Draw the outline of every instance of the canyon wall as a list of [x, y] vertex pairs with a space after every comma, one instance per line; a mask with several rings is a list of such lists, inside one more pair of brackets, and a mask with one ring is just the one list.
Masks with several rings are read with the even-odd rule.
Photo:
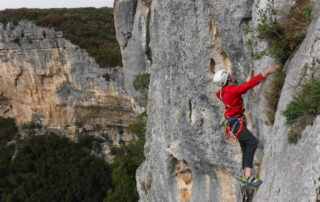
[[[116, 32], [117, 39], [120, 45], [122, 56], [123, 67], [121, 70], [124, 76], [124, 88], [134, 99], [138, 109], [146, 104], [140, 93], [136, 91], [132, 84], [136, 76], [142, 73], [149, 72], [152, 63], [151, 59], [152, 55], [149, 45], [150, 37], [150, 30], [148, 29], [150, 21], [148, 21], [150, 17], [150, 10], [149, 6], [150, 0], [139, 1], [135, 0], [124, 0], [120, 1], [114, 1], [114, 13]], [[141, 112], [145, 109], [141, 108], [140, 111]]]
[[[123, 91], [123, 74], [117, 69], [103, 69], [83, 50], [63, 38], [63, 34], [48, 28], [38, 27], [31, 22], [21, 21], [16, 25], [10, 23], [6, 25], [0, 24], [0, 115], [4, 117], [13, 117], [19, 124], [31, 122], [39, 124], [48, 128], [57, 130], [66, 135], [76, 139], [78, 135], [85, 134], [103, 137], [104, 140], [118, 144], [120, 140], [126, 142], [131, 141], [135, 138], [126, 131], [126, 126], [133, 121], [136, 114], [131, 97]], [[108, 73], [111, 78], [108, 82], [103, 76]]]
[[[246, 33], [245, 27], [257, 25], [259, 9], [265, 9], [269, 1], [265, 0], [218, 1], [208, 0], [169, 0], [137, 1], [115, 0], [115, 18], [122, 21], [116, 26], [118, 39], [122, 47], [124, 61], [141, 61], [124, 63], [125, 68], [139, 69], [141, 63], [151, 61], [149, 71], [151, 75], [148, 104], [148, 119], [145, 150], [146, 159], [137, 171], [137, 185], [141, 201], [192, 201], [196, 202], [215, 201], [241, 201], [240, 182], [239, 184], [241, 153], [239, 146], [226, 143], [223, 139], [223, 130], [220, 126], [223, 112], [223, 106], [213, 93], [219, 89], [211, 83], [214, 72], [220, 69], [227, 69], [232, 71], [238, 83], [243, 83], [252, 65], [257, 74], [276, 60], [266, 56], [254, 61], [250, 55], [262, 50], [267, 46], [267, 42], [260, 40], [252, 49], [245, 44], [251, 33]], [[249, 122], [248, 126], [260, 141], [254, 163], [255, 173], [261, 177], [264, 182], [255, 194], [255, 201], [319, 201], [320, 179], [319, 135], [320, 129], [319, 117], [302, 132], [302, 137], [297, 144], [289, 144], [287, 139], [288, 127], [281, 113], [297, 92], [299, 85], [306, 82], [311, 78], [319, 79], [320, 55], [320, 28], [320, 1], [316, 0], [313, 5], [312, 20], [305, 39], [285, 64], [283, 70], [286, 74], [285, 84], [281, 93], [274, 124], [270, 126], [266, 124], [264, 91], [268, 84], [266, 81], [244, 96]], [[296, 1], [275, 0], [275, 6], [283, 11], [280, 16], [284, 18]], [[147, 44], [150, 48], [151, 58], [146, 58], [145, 49], [141, 44]], [[150, 16], [145, 23], [146, 15], [141, 14], [146, 5]], [[149, 31], [131, 32], [135, 27]], [[130, 32], [127, 38], [124, 34]], [[128, 52], [123, 50], [129, 47]]]

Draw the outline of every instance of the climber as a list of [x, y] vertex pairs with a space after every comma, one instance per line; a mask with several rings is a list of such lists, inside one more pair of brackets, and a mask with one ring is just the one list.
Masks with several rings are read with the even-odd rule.
[[254, 187], [258, 187], [262, 182], [261, 180], [252, 176], [253, 162], [254, 154], [258, 144], [257, 138], [247, 129], [246, 124], [245, 118], [243, 114], [244, 110], [243, 101], [241, 95], [246, 93], [250, 89], [254, 87], [259, 84], [262, 80], [275, 71], [279, 68], [279, 65], [272, 65], [264, 70], [262, 73], [254, 77], [253, 69], [251, 69], [248, 77], [246, 82], [240, 85], [233, 85], [233, 76], [226, 70], [220, 70], [216, 72], [213, 78], [214, 83], [223, 88], [216, 92], [216, 96], [224, 103], [225, 109], [225, 118], [231, 128], [232, 134], [236, 134], [236, 138], [237, 138], [241, 148], [242, 154], [242, 170], [243, 172], [240, 180], [244, 183]]

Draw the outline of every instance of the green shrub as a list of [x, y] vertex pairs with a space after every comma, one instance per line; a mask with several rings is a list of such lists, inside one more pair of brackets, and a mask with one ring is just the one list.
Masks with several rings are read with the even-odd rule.
[[29, 130], [38, 129], [42, 127], [40, 124], [33, 122], [26, 122], [28, 123], [23, 123], [21, 127], [21, 129], [25, 130]]
[[314, 2], [313, 1], [309, 1], [305, 7], [304, 8], [302, 12], [302, 15], [307, 18], [309, 19], [311, 18], [311, 14], [312, 12]]
[[149, 178], [145, 181], [144, 181], [141, 183], [142, 187], [142, 189], [146, 195], [147, 195], [151, 187], [152, 183], [152, 179], [149, 175]]
[[20, 38], [16, 38], [12, 41], [15, 43], [19, 45], [20, 45]]
[[297, 143], [301, 136], [302, 135], [298, 132], [294, 132], [290, 131], [288, 134], [288, 139], [289, 143]]
[[252, 54], [252, 59], [257, 60], [261, 59], [261, 58], [267, 54], [267, 51], [264, 50], [264, 51], [259, 52]]
[[266, 122], [269, 126], [273, 124], [275, 119], [275, 115], [280, 97], [281, 91], [284, 83], [285, 77], [285, 76], [284, 72], [280, 69], [271, 75], [270, 74], [270, 79], [268, 80], [268, 84], [263, 94], [266, 101], [265, 105], [265, 109], [266, 117], [267, 118]]
[[150, 74], [148, 73], [144, 73], [136, 76], [133, 82], [133, 85], [136, 90], [142, 95], [142, 102], [143, 100], [145, 105], [147, 102], [148, 96], [148, 92], [150, 80]]
[[42, 33], [43, 38], [46, 38], [46, 32], [44, 30]]
[[[102, 67], [109, 67], [122, 66], [122, 59], [119, 45], [116, 39], [116, 34], [114, 25], [113, 8], [74, 8], [68, 9], [64, 8], [58, 9], [29, 9], [23, 8], [21, 9], [7, 9], [0, 12], [0, 22], [4, 24], [11, 22], [16, 25], [18, 21], [24, 19], [32, 21], [39, 26], [53, 28], [64, 33], [64, 37], [88, 52], [97, 62]], [[43, 31], [43, 38], [46, 38], [46, 33]], [[19, 41], [15, 41], [17, 44]]]
[[128, 130], [132, 132], [139, 137], [139, 141], [129, 143], [124, 149], [126, 152], [121, 155], [117, 155], [114, 160], [112, 167], [113, 171], [112, 174], [112, 178], [113, 188], [107, 191], [107, 197], [104, 202], [135, 202], [139, 199], [137, 190], [136, 189], [136, 185], [135, 174], [137, 169], [144, 160], [144, 153], [145, 133], [146, 121], [147, 117], [146, 113], [142, 113], [142, 114], [138, 116], [136, 121], [128, 126]]
[[256, 28], [250, 29], [257, 33], [258, 38], [266, 40], [270, 43], [266, 50], [261, 52], [256, 55], [253, 55], [253, 59], [260, 59], [264, 55], [268, 55], [283, 62], [293, 53], [295, 49], [302, 41], [304, 39], [307, 32], [307, 29], [310, 23], [310, 15], [312, 8], [312, 0], [298, 0], [295, 4], [291, 9], [286, 19], [281, 23], [277, 21], [277, 19], [281, 13], [280, 11], [274, 8], [274, 0], [269, 0], [266, 9], [258, 11], [258, 24]]
[[137, 116], [135, 123], [129, 124], [127, 130], [138, 136], [139, 139], [144, 141], [144, 137], [146, 130], [147, 115], [146, 112], [144, 112]]
[[112, 147], [111, 148], [111, 154], [114, 155], [123, 155], [124, 153], [123, 149], [119, 147], [114, 146]]
[[136, 76], [133, 82], [133, 85], [136, 90], [141, 92], [143, 93], [148, 90], [150, 81], [150, 74], [148, 73], [142, 73], [144, 74], [140, 74]]
[[281, 113], [287, 118], [288, 123], [294, 122], [297, 118], [307, 114], [316, 115], [320, 113], [320, 83], [319, 81], [315, 81], [305, 84], [302, 88], [302, 89], [287, 106], [285, 110]]
[[[287, 123], [291, 127], [290, 132], [290, 139], [294, 138], [298, 138], [301, 136], [296, 134], [296, 133], [300, 134], [304, 129], [306, 125], [312, 124], [316, 116], [320, 114], [320, 81], [313, 81], [304, 85], [298, 93], [293, 99], [287, 106], [285, 110], [281, 113], [287, 118]], [[295, 142], [294, 140], [290, 142]]]
[[109, 82], [110, 80], [110, 75], [107, 73], [106, 72], [103, 76], [104, 79]]
[[4, 118], [0, 117], [0, 145], [5, 145], [10, 141], [16, 139], [17, 135], [18, 135], [18, 129], [15, 123], [14, 119], [8, 118]]
[[103, 140], [98, 138], [94, 136], [88, 135], [79, 135], [78, 143], [80, 146], [89, 150], [94, 150], [92, 151], [100, 152], [102, 148], [101, 149], [101, 144], [103, 141]]
[[257, 19], [258, 23], [257, 27], [254, 29], [253, 30], [257, 32], [260, 38], [265, 39], [274, 38], [276, 34], [277, 36], [279, 33], [279, 24], [277, 21], [277, 17], [279, 16], [280, 12], [280, 11], [274, 8], [274, 0], [268, 0], [268, 2], [267, 6], [265, 10], [258, 10], [258, 14], [259, 18]]

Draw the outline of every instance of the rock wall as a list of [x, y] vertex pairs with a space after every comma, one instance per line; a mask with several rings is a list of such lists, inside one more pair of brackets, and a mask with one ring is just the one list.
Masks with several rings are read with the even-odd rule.
[[286, 78], [279, 102], [274, 127], [265, 128], [261, 128], [261, 133], [265, 136], [264, 151], [263, 149], [264, 156], [261, 167], [261, 176], [265, 181], [257, 193], [256, 201], [320, 201], [319, 189], [320, 185], [320, 135], [320, 119], [319, 115], [312, 125], [306, 127], [302, 133], [302, 137], [297, 144], [289, 144], [287, 140], [287, 136], [289, 128], [285, 125], [285, 118], [281, 114], [298, 90], [300, 85], [307, 82], [312, 78], [316, 80], [320, 80], [320, 1], [315, 1], [311, 24], [310, 24], [307, 35], [303, 42], [298, 49], [285, 65]]
[[[150, 20], [147, 24], [150, 36], [144, 37], [143, 32], [131, 32], [130, 39], [141, 39], [139, 44], [133, 44], [128, 52], [140, 51], [140, 44], [147, 44], [148, 37], [152, 54], [151, 79], [149, 89], [147, 139], [145, 150], [146, 159], [137, 171], [137, 185], [141, 201], [192, 201], [196, 202], [215, 201], [240, 201], [240, 183], [236, 180], [240, 173], [240, 148], [224, 142], [220, 125], [222, 119], [223, 107], [213, 94], [217, 89], [211, 81], [214, 72], [223, 68], [231, 70], [239, 83], [243, 82], [251, 64], [257, 73], [276, 61], [266, 56], [257, 61], [253, 61], [250, 56], [252, 52], [256, 52], [265, 48], [268, 43], [261, 41], [252, 50], [244, 45], [249, 36], [244, 30], [246, 25], [257, 25], [258, 9], [265, 8], [268, 0], [215, 1], [211, 0], [160, 0], [153, 0], [149, 6]], [[244, 96], [251, 129], [260, 141], [254, 164], [256, 173], [260, 175], [264, 182], [256, 193], [254, 201], [319, 201], [320, 172], [319, 143], [320, 121], [319, 117], [303, 131], [303, 138], [295, 145], [289, 144], [287, 140], [288, 129], [281, 112], [292, 98], [297, 90], [295, 86], [311, 77], [319, 78], [319, 53], [320, 0], [315, 0], [313, 8], [312, 22], [305, 39], [293, 56], [285, 64], [286, 79], [279, 103], [274, 126], [265, 125], [263, 89], [267, 86], [265, 82]], [[118, 12], [115, 17], [132, 20], [122, 21], [127, 29], [141, 25], [131, 19], [140, 19], [138, 9], [146, 3], [140, 0], [135, 1], [116, 0], [115, 7]], [[283, 11], [284, 18], [295, 1], [275, 0], [275, 5]], [[130, 54], [126, 52], [123, 56], [124, 60], [133, 60]], [[119, 12], [124, 4], [131, 12]], [[120, 44], [125, 44], [123, 36], [117, 35]], [[144, 54], [134, 60], [145, 60]], [[117, 33], [122, 33], [121, 29], [117, 26]], [[135, 64], [131, 62], [133, 70]]]
[[[140, 107], [145, 105], [144, 101], [141, 97], [140, 93], [135, 90], [132, 84], [136, 75], [147, 72], [150, 67], [151, 63], [151, 54], [149, 46], [149, 38], [150, 34], [148, 18], [150, 18], [150, 4], [151, 0], [145, 0], [141, 1], [135, 0], [116, 0], [114, 3], [114, 13], [116, 32], [117, 38], [120, 45], [121, 51], [123, 58], [123, 68], [120, 70], [123, 71], [124, 79], [124, 89], [133, 97], [134, 97], [137, 104]], [[142, 111], [143, 109], [139, 110]]]
[[[38, 27], [30, 22], [22, 21], [17, 25], [10, 24], [4, 25], [0, 24], [0, 116], [15, 118], [18, 123], [33, 122], [62, 131], [67, 135], [76, 135], [80, 134], [99, 135], [103, 134], [113, 141], [117, 142], [121, 139], [126, 142], [134, 138], [124, 129], [134, 118], [136, 114], [132, 106], [132, 99], [122, 89], [123, 75], [115, 70], [103, 69], [83, 50], [64, 39], [62, 33], [46, 28]], [[111, 75], [111, 80], [107, 82], [103, 75], [107, 73]]]

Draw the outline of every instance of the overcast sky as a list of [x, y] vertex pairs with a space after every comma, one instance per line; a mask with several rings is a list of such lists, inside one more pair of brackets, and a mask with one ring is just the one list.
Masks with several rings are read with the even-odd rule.
[[113, 4], [114, 0], [0, 0], [0, 10], [3, 10], [7, 8], [20, 8], [24, 7], [29, 8], [62, 8], [67, 7], [65, 8], [84, 7], [113, 7]]

